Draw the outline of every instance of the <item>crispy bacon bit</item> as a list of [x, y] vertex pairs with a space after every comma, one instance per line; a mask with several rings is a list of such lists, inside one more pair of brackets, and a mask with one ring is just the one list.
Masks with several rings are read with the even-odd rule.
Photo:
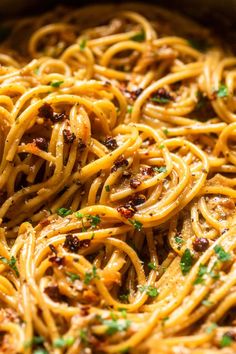
[[80, 240], [80, 247], [83, 248], [88, 248], [90, 246], [91, 240], [89, 239], [83, 239], [85, 240]]
[[38, 137], [38, 138], [33, 139], [33, 143], [40, 149], [44, 151], [47, 151], [48, 145], [48, 143], [46, 139], [42, 137]]
[[118, 146], [117, 142], [115, 138], [108, 136], [110, 137], [107, 137], [104, 141], [104, 145], [110, 150], [115, 150]]
[[196, 252], [202, 252], [206, 250], [209, 246], [209, 241], [208, 239], [201, 237], [203, 238], [196, 238], [193, 242], [193, 247]]
[[123, 155], [122, 155], [118, 157], [111, 169], [111, 172], [113, 172], [117, 171], [117, 169], [124, 166], [128, 166], [128, 160], [125, 159]]
[[53, 120], [51, 121], [55, 123], [58, 122], [65, 120], [66, 116], [65, 113], [54, 113], [52, 117], [49, 119]]
[[53, 109], [50, 104], [46, 103], [44, 103], [43, 106], [40, 107], [38, 111], [38, 116], [43, 118], [52, 119], [54, 113]]
[[49, 261], [59, 266], [63, 266], [65, 264], [65, 260], [64, 257], [54, 256], [53, 256], [49, 258]]
[[131, 201], [134, 206], [142, 204], [146, 201], [146, 199], [145, 195], [141, 194], [137, 194], [139, 195], [135, 195], [132, 200], [133, 201]]
[[142, 175], [147, 176], [153, 176], [155, 173], [154, 169], [150, 166], [148, 167], [142, 167], [141, 170]]
[[59, 291], [59, 290], [58, 286], [47, 286], [44, 290], [44, 291], [47, 295], [48, 296], [54, 301], [57, 302], [61, 302], [65, 301], [65, 296], [62, 295]]
[[88, 306], [84, 305], [86, 306], [81, 306], [80, 311], [80, 315], [83, 316], [88, 316], [90, 312], [89, 313], [90, 307], [91, 306], [86, 305]]
[[57, 251], [54, 245], [52, 244], [50, 244], [49, 247], [53, 253], [57, 254]]
[[130, 91], [126, 89], [121, 91], [123, 91], [125, 95], [126, 96], [134, 101], [135, 100], [136, 100], [139, 95], [143, 92], [143, 89], [141, 88], [136, 89], [138, 90]]
[[117, 210], [122, 216], [128, 219], [133, 217], [135, 213], [137, 210], [135, 206], [131, 203], [126, 203], [125, 205], [121, 206], [118, 207]]
[[79, 138], [78, 143], [78, 149], [80, 150], [84, 150], [86, 148], [86, 144], [83, 142], [81, 138]]
[[68, 129], [64, 129], [63, 132], [63, 136], [65, 143], [70, 144], [72, 144], [76, 138], [75, 134], [73, 133]]
[[80, 242], [77, 236], [75, 236], [71, 234], [70, 234], [66, 236], [66, 239], [63, 245], [63, 247], [67, 248], [70, 251], [74, 253], [78, 252], [78, 251], [80, 247]]
[[155, 93], [154, 97], [160, 100], [160, 103], [163, 99], [163, 101], [166, 100], [173, 101], [173, 98], [171, 94], [164, 88], [159, 88]]
[[133, 178], [130, 180], [130, 186], [133, 190], [134, 189], [138, 188], [141, 184], [142, 182], [140, 180]]

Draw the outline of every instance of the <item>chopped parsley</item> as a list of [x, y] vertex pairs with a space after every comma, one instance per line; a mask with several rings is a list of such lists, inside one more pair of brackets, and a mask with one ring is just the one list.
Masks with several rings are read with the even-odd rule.
[[162, 104], [166, 104], [170, 102], [171, 100], [170, 98], [162, 97], [153, 97], [152, 96], [151, 101], [156, 102]]
[[183, 238], [179, 236], [175, 236], [174, 238], [175, 242], [179, 245], [182, 245], [184, 243]]
[[145, 40], [146, 38], [144, 30], [141, 31], [132, 37], [130, 38], [134, 41], [141, 42]]
[[84, 284], [88, 285], [92, 280], [96, 278], [97, 279], [99, 279], [99, 276], [98, 276], [96, 267], [93, 264], [92, 270], [90, 271], [85, 272], [84, 283]]
[[148, 265], [149, 268], [153, 270], [157, 270], [157, 267], [155, 263], [149, 262]]
[[133, 109], [133, 107], [131, 106], [127, 106], [127, 113], [131, 114]]
[[153, 167], [153, 170], [156, 172], [162, 173], [163, 171], [165, 173], [167, 170], [165, 166], [160, 166], [162, 167]]
[[65, 208], [60, 208], [58, 209], [57, 210], [57, 214], [62, 217], [65, 217], [71, 214], [72, 214], [72, 210]]
[[84, 224], [84, 219], [83, 221], [84, 215], [82, 213], [78, 212], [77, 211], [74, 215], [79, 219], [81, 220], [82, 228], [82, 232], [88, 231], [87, 230], [87, 229]]
[[51, 82], [50, 85], [51, 87], [58, 88], [65, 82], [63, 81], [53, 81], [55, 82]]
[[221, 262], [226, 262], [231, 260], [231, 254], [225, 251], [220, 245], [216, 245], [214, 248], [214, 250], [218, 258]]
[[80, 276], [78, 274], [71, 272], [66, 272], [66, 274], [70, 279], [73, 283], [75, 280], [80, 280]]
[[127, 310], [124, 308], [119, 308], [121, 309], [117, 309], [120, 311], [123, 318], [127, 318]]
[[75, 338], [71, 337], [66, 337], [68, 338], [59, 338], [53, 341], [53, 346], [56, 348], [62, 348], [71, 346], [75, 341]]
[[106, 192], [110, 192], [110, 185], [106, 185], [105, 188]]
[[118, 321], [115, 319], [111, 319], [113, 320], [103, 320], [103, 324], [106, 326], [107, 326], [106, 332], [108, 335], [112, 335], [118, 332], [125, 331], [130, 327], [131, 323], [131, 321], [130, 320], [126, 320]]
[[149, 286], [145, 285], [141, 285], [140, 284], [139, 289], [142, 292], [146, 292], [147, 295], [151, 297], [157, 297], [159, 294], [158, 290], [156, 290], [158, 289], [150, 285]]
[[218, 98], [223, 98], [228, 96], [228, 88], [224, 85], [220, 85], [219, 89], [216, 91], [216, 94]]
[[226, 347], [231, 345], [233, 340], [232, 339], [228, 334], [227, 336], [227, 333], [223, 335], [220, 341], [220, 343], [219, 343], [221, 348]]
[[160, 144], [159, 147], [159, 149], [162, 149], [166, 146], [164, 144]]
[[119, 299], [124, 302], [128, 302], [129, 294], [128, 292], [127, 294], [123, 294], [119, 295]]
[[206, 329], [206, 333], [210, 334], [211, 333], [217, 328], [217, 324], [215, 323], [211, 323]]
[[40, 336], [36, 336], [32, 337], [32, 339], [26, 342], [25, 341], [24, 348], [28, 348], [34, 345], [36, 345], [43, 344], [45, 339], [44, 337]]
[[49, 354], [47, 350], [43, 349], [37, 349], [33, 351], [33, 354]]
[[3, 263], [8, 265], [11, 269], [15, 271], [16, 276], [19, 277], [19, 273], [18, 269], [16, 265], [16, 258], [13, 256], [11, 256], [10, 260], [2, 256], [0, 256], [0, 261]]
[[209, 299], [205, 299], [201, 302], [202, 304], [203, 305], [207, 307], [211, 307], [213, 304], [214, 303], [208, 300]]
[[190, 270], [192, 266], [193, 262], [193, 258], [191, 252], [187, 247], [183, 254], [181, 258], [180, 265], [181, 270], [183, 275], [186, 275]]
[[166, 128], [164, 128], [163, 131], [164, 134], [167, 135], [169, 134], [169, 130]]
[[128, 219], [128, 220], [134, 227], [137, 231], [141, 231], [142, 229], [143, 224], [137, 220]]
[[90, 222], [91, 227], [94, 228], [100, 224], [101, 220], [101, 218], [97, 215], [88, 215], [87, 218]]
[[88, 344], [88, 333], [86, 329], [81, 329], [79, 335], [80, 338], [82, 343], [87, 344]]
[[200, 264], [198, 272], [197, 277], [194, 282], [194, 284], [199, 284], [204, 283], [204, 275], [208, 274], [207, 273], [207, 266]]
[[86, 39], [82, 39], [79, 46], [80, 46], [80, 49], [82, 52], [85, 48], [87, 44], [87, 40]]

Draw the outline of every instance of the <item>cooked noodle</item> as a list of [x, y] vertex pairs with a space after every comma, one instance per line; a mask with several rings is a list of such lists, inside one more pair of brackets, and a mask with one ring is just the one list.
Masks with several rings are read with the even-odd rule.
[[92, 7], [80, 10], [60, 8], [41, 16], [5, 23], [11, 32], [1, 45], [0, 66], [0, 239], [0, 352], [34, 354], [119, 353], [229, 353], [236, 353], [236, 265], [235, 261], [236, 239], [235, 207], [236, 195], [236, 97], [236, 57], [207, 30], [183, 18], [156, 7], [128, 6], [117, 8], [109, 6]]

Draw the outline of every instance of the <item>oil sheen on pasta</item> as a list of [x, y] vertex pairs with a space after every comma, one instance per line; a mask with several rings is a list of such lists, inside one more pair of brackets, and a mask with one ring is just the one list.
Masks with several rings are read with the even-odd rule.
[[236, 238], [235, 212], [236, 190], [236, 96], [236, 57], [206, 30], [181, 17], [155, 7], [126, 6], [121, 7], [103, 6], [79, 10], [59, 8], [41, 16], [14, 21], [4, 24], [10, 32], [1, 44], [0, 53], [0, 299], [0, 353], [20, 353], [33, 354], [166, 353], [185, 354], [236, 353], [236, 264], [235, 260]]

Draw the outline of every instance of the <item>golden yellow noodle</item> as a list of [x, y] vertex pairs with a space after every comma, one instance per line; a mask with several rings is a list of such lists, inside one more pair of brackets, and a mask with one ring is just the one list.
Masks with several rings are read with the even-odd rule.
[[235, 261], [236, 239], [236, 177], [236, 58], [209, 31], [188, 20], [159, 8], [137, 5], [133, 6], [96, 6], [79, 10], [58, 8], [42, 16], [4, 23], [10, 33], [1, 44], [0, 65], [0, 352], [33, 354], [166, 353], [218, 353], [232, 354], [236, 352], [236, 265]]

